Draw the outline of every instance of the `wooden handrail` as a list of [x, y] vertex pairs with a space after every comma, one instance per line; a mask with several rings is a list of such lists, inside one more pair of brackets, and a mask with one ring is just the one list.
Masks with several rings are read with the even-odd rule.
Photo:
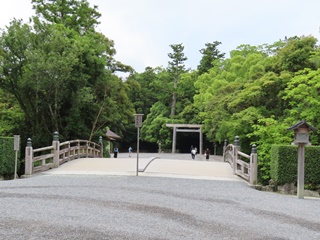
[[250, 159], [250, 155], [244, 153], [240, 151], [236, 152], [238, 153], [238, 155], [242, 156], [248, 159]]
[[53, 146], [47, 146], [49, 147], [44, 147], [36, 149], [33, 149], [33, 153], [44, 151], [48, 150], [52, 150], [53, 148]]
[[[59, 141], [53, 141], [53, 145], [36, 149], [32, 149], [32, 146], [26, 146], [26, 153], [28, 153], [28, 158], [26, 158], [26, 175], [30, 175], [33, 173], [47, 170], [51, 168], [57, 167], [62, 164], [68, 161], [79, 158], [86, 157], [101, 157], [101, 146], [94, 142], [86, 140], [76, 140], [72, 140], [59, 143]], [[33, 156], [36, 152], [37, 156]]]
[[[232, 144], [228, 144], [224, 149], [223, 157], [225, 162], [229, 162], [235, 174], [239, 176], [249, 182], [250, 184], [255, 185], [257, 184], [257, 155], [256, 153], [252, 153], [249, 155], [244, 153], [240, 151], [240, 147], [237, 147]], [[245, 158], [248, 159], [249, 163], [240, 159], [240, 156]]]

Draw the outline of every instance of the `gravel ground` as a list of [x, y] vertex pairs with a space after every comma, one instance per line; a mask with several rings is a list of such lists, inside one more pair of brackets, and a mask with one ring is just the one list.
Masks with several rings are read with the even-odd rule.
[[128, 239], [132, 240], [157, 239], [193, 239], [220, 239], [320, 239], [320, 199], [299, 199], [294, 196], [289, 196], [266, 192], [261, 192], [250, 188], [245, 182], [184, 179], [157, 177], [113, 176], [99, 175], [51, 175], [39, 174], [30, 178], [0, 182], [0, 239], [113, 239]]

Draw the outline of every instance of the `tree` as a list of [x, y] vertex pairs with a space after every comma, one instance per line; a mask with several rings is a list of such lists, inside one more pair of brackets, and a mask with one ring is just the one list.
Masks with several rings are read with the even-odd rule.
[[217, 48], [221, 43], [221, 42], [216, 41], [212, 43], [207, 43], [205, 44], [205, 48], [201, 49], [200, 52], [202, 55], [202, 59], [201, 57], [200, 63], [197, 68], [200, 76], [201, 74], [206, 73], [213, 67], [214, 67], [215, 61], [219, 60], [218, 61], [223, 59], [225, 55], [225, 53], [221, 53]]
[[305, 68], [309, 68], [315, 70], [317, 65], [313, 60], [312, 62], [312, 57], [317, 48], [316, 44], [317, 40], [315, 37], [309, 36], [304, 36], [300, 37], [294, 37], [287, 39], [285, 46], [279, 50], [276, 59], [275, 70], [279, 72], [284, 71], [296, 72]]
[[161, 96], [161, 89], [156, 86], [155, 82], [157, 81], [159, 73], [163, 69], [154, 69], [150, 67], [147, 67], [144, 72], [140, 73], [135, 73], [129, 76], [125, 83], [129, 89], [128, 94], [130, 99], [133, 104], [136, 111], [138, 113], [144, 114], [146, 117], [150, 112], [152, 105], [161, 99], [160, 94]]
[[[95, 31], [95, 27], [99, 24], [98, 20], [101, 15], [98, 11], [98, 6], [95, 5], [91, 8], [87, 0], [55, 0], [57, 1], [49, 0], [32, 0], [33, 7], [36, 11], [37, 17], [32, 18], [34, 21], [45, 20], [43, 21], [49, 24], [60, 24], [67, 28], [76, 32], [81, 37], [85, 35], [89, 35], [89, 39], [103, 48], [104, 54], [103, 58], [100, 58], [100, 62], [102, 59], [107, 68], [113, 73], [118, 71], [121, 72], [133, 72], [133, 68], [114, 59], [116, 52], [113, 41], [109, 39], [102, 34]], [[72, 34], [71, 39], [75, 35], [71, 30], [68, 34]], [[84, 46], [93, 45], [89, 42], [86, 42]]]
[[10, 93], [6, 92], [6, 94], [0, 87], [0, 136], [11, 136], [15, 134], [20, 134], [20, 126], [24, 124], [23, 123], [24, 115], [16, 101], [16, 99]]
[[176, 112], [177, 96], [177, 92], [176, 92], [180, 75], [184, 72], [186, 71], [185, 68], [184, 61], [186, 61], [188, 57], [185, 57], [183, 52], [184, 48], [185, 47], [181, 44], [173, 44], [169, 46], [172, 48], [173, 52], [168, 54], [169, 58], [173, 61], [168, 61], [169, 67], [168, 65], [168, 70], [172, 77], [173, 81], [172, 98], [171, 111], [170, 115], [175, 117]]
[[295, 119], [303, 119], [309, 122], [314, 126], [319, 126], [320, 124], [319, 118], [320, 110], [320, 69], [317, 70], [305, 69], [296, 73], [288, 84], [284, 91], [283, 99], [289, 101], [289, 111], [291, 116]]
[[167, 121], [168, 123], [168, 117], [166, 117], [168, 114], [168, 108], [160, 102], [156, 102], [152, 107], [142, 126], [141, 131], [141, 138], [146, 141], [154, 143], [161, 141], [163, 145], [161, 146], [166, 147], [170, 146], [171, 131], [166, 126]]
[[[28, 133], [32, 136], [39, 135], [39, 131], [46, 131], [46, 134], [51, 133], [56, 130], [60, 131], [62, 121], [61, 116], [67, 105], [71, 103], [70, 99], [74, 90], [72, 87], [76, 77], [72, 73], [73, 69], [78, 63], [78, 59], [76, 55], [74, 46], [69, 39], [65, 37], [62, 30], [53, 25], [37, 25], [32, 29], [31, 27], [18, 21], [13, 21], [7, 29], [7, 32], [3, 32], [0, 40], [0, 44], [2, 48], [1, 55], [3, 61], [1, 62], [3, 73], [0, 78], [0, 87], [14, 95], [25, 115], [27, 123], [30, 127], [31, 132]], [[79, 79], [85, 81], [87, 77], [78, 75]]]
[[73, 28], [59, 24], [40, 21], [38, 17], [33, 17], [33, 25], [24, 24], [20, 21], [14, 20], [2, 33], [0, 39], [0, 88], [15, 96], [25, 117], [25, 124], [28, 130], [27, 134], [33, 138], [33, 142], [40, 145], [47, 142], [54, 131], [59, 131], [61, 139], [85, 138], [90, 139], [102, 133], [102, 129], [108, 125], [120, 131], [124, 131], [128, 122], [132, 120], [133, 109], [126, 94], [127, 89], [121, 80], [113, 74], [113, 56], [115, 52], [112, 42], [103, 35], [92, 30], [88, 31], [84, 34], [76, 32]]
[[96, 6], [90, 7], [87, 0], [32, 0], [33, 7], [36, 11], [37, 15], [44, 19], [50, 23], [62, 24], [68, 28], [75, 30], [79, 33], [83, 33], [94, 30], [95, 26], [100, 23], [98, 21], [101, 15], [98, 11], [98, 7]]

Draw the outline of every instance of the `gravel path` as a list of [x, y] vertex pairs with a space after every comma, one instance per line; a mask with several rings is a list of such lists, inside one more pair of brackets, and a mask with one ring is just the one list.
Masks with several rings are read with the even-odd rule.
[[0, 239], [100, 239], [126, 239], [130, 240], [163, 239], [173, 240], [178, 239], [211, 239], [299, 239], [320, 239], [320, 199], [299, 199], [294, 196], [288, 196], [254, 190], [241, 181], [223, 181], [184, 179], [157, 177], [113, 176], [101, 175], [52, 175], [40, 174], [26, 179], [0, 182]]

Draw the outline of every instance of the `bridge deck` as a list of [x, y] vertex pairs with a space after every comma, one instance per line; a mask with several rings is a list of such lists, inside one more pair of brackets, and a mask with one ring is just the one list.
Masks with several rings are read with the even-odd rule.
[[[209, 179], [221, 180], [242, 181], [237, 176], [233, 175], [232, 170], [229, 164], [222, 161], [222, 156], [210, 156], [209, 161], [206, 161], [203, 156], [197, 155], [195, 160], [192, 160], [190, 154], [167, 154], [145, 153], [139, 153], [139, 169], [143, 169], [150, 161], [153, 157], [159, 157], [159, 159], [155, 159], [146, 169], [144, 172], [139, 172], [139, 176], [156, 176], [169, 177], [186, 178]], [[131, 158], [127, 153], [120, 153], [117, 158], [86, 158], [74, 160], [66, 163], [55, 169], [44, 172], [46, 174], [89, 174], [112, 175], [136, 175], [137, 161], [137, 155], [133, 153]]]

